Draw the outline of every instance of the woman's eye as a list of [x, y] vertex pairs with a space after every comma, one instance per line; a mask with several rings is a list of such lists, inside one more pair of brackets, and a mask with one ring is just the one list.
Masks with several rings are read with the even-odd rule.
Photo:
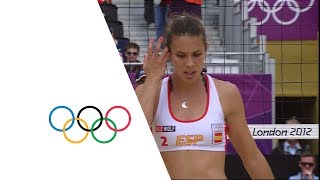
[[177, 57], [182, 58], [186, 57], [184, 56], [186, 55], [177, 55]]
[[198, 57], [202, 55], [202, 53], [197, 53], [199, 54], [194, 54], [195, 57]]

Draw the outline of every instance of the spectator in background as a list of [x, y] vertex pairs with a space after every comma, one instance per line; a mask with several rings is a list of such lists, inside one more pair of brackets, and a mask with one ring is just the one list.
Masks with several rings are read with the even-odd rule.
[[[304, 153], [305, 152], [310, 150], [310, 145], [308, 145], [302, 146], [297, 139], [288, 139], [284, 141], [279, 141], [277, 145], [272, 151], [271, 155], [300, 155]], [[286, 124], [300, 124], [300, 122], [294, 117], [290, 118], [292, 119], [286, 121]]]
[[144, 83], [145, 79], [146, 79], [146, 75], [142, 69], [141, 71], [139, 71], [137, 72], [135, 77], [136, 81], [136, 87]]
[[126, 53], [125, 51], [126, 60], [125, 62], [130, 64], [125, 64], [127, 73], [135, 73], [141, 70], [142, 70], [142, 65], [132, 65], [129, 63], [139, 63], [141, 62], [137, 59], [139, 55], [139, 52], [140, 48], [138, 44], [131, 42], [126, 46]]
[[144, 0], [144, 18], [147, 23], [148, 26], [154, 23], [155, 22], [154, 15], [155, 11], [154, 13], [154, 4], [153, 0]]
[[109, 27], [110, 32], [113, 38], [114, 42], [116, 46], [120, 56], [122, 60], [123, 62], [124, 60], [124, 55], [125, 49], [125, 45], [118, 41], [115, 37], [114, 29], [111, 27]]
[[301, 173], [300, 171], [297, 175], [291, 176], [290, 175], [289, 180], [317, 180], [319, 179], [317, 175], [316, 177], [313, 172], [316, 166], [316, 160], [315, 156], [309, 153], [303, 153], [300, 157], [299, 166], [301, 169]]
[[187, 13], [192, 14], [196, 16], [200, 19], [202, 19], [201, 16], [202, 18], [201, 10], [202, 0], [172, 0], [169, 7], [169, 14], [180, 14], [184, 12]]
[[164, 33], [167, 16], [167, 12], [168, 6], [171, 0], [154, 0], [154, 18], [156, 29], [156, 39], [158, 39], [162, 36], [164, 36]]

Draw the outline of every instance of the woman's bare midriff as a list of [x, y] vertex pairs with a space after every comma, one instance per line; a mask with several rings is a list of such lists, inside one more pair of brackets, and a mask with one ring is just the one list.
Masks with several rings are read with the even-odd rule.
[[224, 170], [225, 164], [225, 152], [207, 151], [197, 151], [191, 150], [193, 151], [183, 151], [161, 152], [161, 154], [171, 179], [226, 179]]

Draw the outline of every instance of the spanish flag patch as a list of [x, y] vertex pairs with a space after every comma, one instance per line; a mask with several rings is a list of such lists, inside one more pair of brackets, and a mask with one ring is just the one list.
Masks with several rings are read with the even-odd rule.
[[214, 133], [214, 143], [221, 143], [223, 138], [222, 133], [220, 132], [216, 132], [218, 133]]
[[212, 132], [212, 144], [217, 144], [224, 143], [224, 124], [222, 123], [218, 123], [214, 124], [211, 124]]

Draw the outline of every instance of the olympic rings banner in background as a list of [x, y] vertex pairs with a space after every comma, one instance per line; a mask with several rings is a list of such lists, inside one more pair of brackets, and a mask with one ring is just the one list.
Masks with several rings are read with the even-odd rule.
[[[131, 122], [131, 115], [130, 113], [125, 107], [121, 106], [114, 106], [107, 110], [107, 111], [104, 117], [103, 117], [102, 113], [97, 107], [93, 106], [86, 106], [81, 109], [78, 113], [76, 117], [72, 110], [69, 107], [65, 106], [58, 106], [54, 108], [53, 108], [49, 114], [49, 123], [52, 128], [57, 131], [63, 133], [64, 137], [68, 142], [73, 143], [81, 143], [88, 137], [89, 131], [96, 142], [104, 144], [112, 142], [115, 138], [117, 134], [117, 132], [120, 132], [126, 130], [129, 126]], [[121, 109], [127, 113], [128, 117], [128, 121], [125, 127], [118, 129], [116, 124], [115, 123], [112, 119], [108, 118], [109, 113], [115, 109]], [[62, 129], [57, 128], [52, 122], [52, 116], [58, 109], [66, 109], [70, 114], [71, 119], [67, 119], [62, 128]], [[105, 141], [98, 139], [93, 132], [100, 128], [103, 123], [104, 120], [106, 122], [105, 123], [109, 129], [113, 131], [113, 135], [109, 140], [105, 140]], [[73, 140], [68, 137], [66, 133], [66, 131], [70, 130], [73, 126], [75, 121], [77, 121], [77, 123], [82, 130], [86, 132], [85, 136], [82, 139], [78, 140]], [[90, 127], [90, 129], [87, 123], [84, 119], [80, 118], [80, 114], [87, 109], [93, 109], [97, 111], [99, 115], [99, 116]], [[97, 127], [94, 126], [98, 123]], [[71, 122], [69, 126], [67, 125]], [[82, 124], [84, 124], [84, 128]], [[111, 125], [109, 123], [110, 121]]]
[[319, 14], [318, 9], [318, 0], [248, 0], [248, 11], [250, 17], [256, 17], [257, 21], [256, 25], [258, 26], [257, 33], [263, 35], [267, 35], [267, 40], [317, 40], [318, 24], [318, 18]]

